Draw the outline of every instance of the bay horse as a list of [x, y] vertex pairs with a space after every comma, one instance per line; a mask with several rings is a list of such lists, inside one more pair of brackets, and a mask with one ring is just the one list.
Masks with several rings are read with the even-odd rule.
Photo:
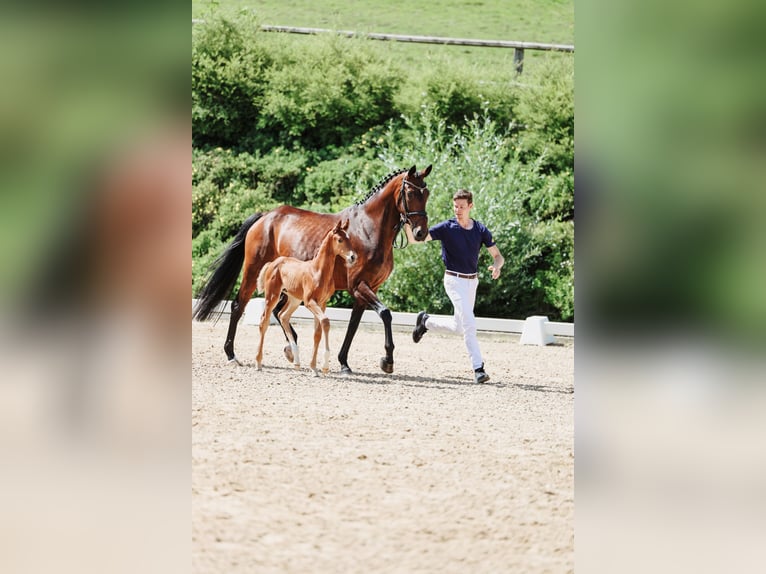
[[[380, 359], [380, 368], [387, 373], [393, 372], [393, 354], [394, 346], [391, 327], [391, 312], [377, 297], [377, 290], [394, 269], [393, 245], [396, 237], [405, 224], [409, 224], [415, 239], [421, 241], [428, 235], [428, 218], [425, 210], [429, 192], [424, 179], [431, 171], [431, 165], [419, 172], [414, 165], [409, 169], [397, 170], [384, 177], [371, 191], [365, 199], [337, 213], [319, 213], [284, 205], [265, 213], [255, 213], [245, 221], [232, 241], [213, 265], [214, 269], [199, 293], [193, 316], [198, 320], [208, 319], [222, 300], [230, 295], [241, 269], [242, 278], [236, 298], [232, 301], [229, 326], [224, 350], [230, 362], [240, 364], [233, 349], [238, 322], [257, 285], [257, 278], [264, 264], [281, 256], [290, 256], [304, 260], [312, 258], [329, 227], [344, 219], [349, 220], [349, 236], [359, 261], [349, 268], [336, 261], [334, 272], [335, 289], [348, 291], [354, 301], [345, 337], [338, 358], [343, 373], [352, 373], [348, 363], [348, 352], [364, 311], [369, 308], [375, 311], [383, 322], [385, 334], [385, 356]], [[290, 360], [288, 345], [284, 352]], [[285, 303], [283, 298], [275, 312]]]
[[260, 342], [256, 358], [257, 370], [261, 370], [264, 340], [269, 323], [269, 316], [275, 308], [283, 292], [287, 297], [287, 301], [279, 313], [278, 318], [292, 350], [293, 363], [296, 370], [300, 369], [299, 351], [289, 323], [291, 317], [302, 301], [307, 309], [314, 315], [314, 344], [310, 367], [317, 375], [316, 362], [319, 344], [323, 333], [325, 342], [322, 372], [327, 375], [329, 368], [329, 340], [330, 320], [325, 316], [326, 303], [335, 291], [334, 272], [336, 259], [341, 258], [347, 266], [353, 265], [357, 257], [351, 246], [347, 231], [349, 224], [347, 219], [329, 230], [320, 245], [314, 258], [308, 261], [299, 260], [293, 257], [282, 256], [264, 265], [257, 279], [257, 290], [264, 293], [265, 305], [260, 322]]

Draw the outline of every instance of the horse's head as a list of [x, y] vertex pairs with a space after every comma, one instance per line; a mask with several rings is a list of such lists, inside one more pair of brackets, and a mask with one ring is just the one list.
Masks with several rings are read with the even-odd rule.
[[426, 204], [430, 193], [424, 180], [431, 171], [431, 165], [419, 172], [414, 164], [402, 178], [402, 183], [397, 204], [400, 214], [402, 225], [408, 223], [412, 229], [413, 236], [418, 241], [424, 240], [428, 233], [428, 217], [426, 211]]
[[357, 254], [352, 248], [350, 239], [347, 230], [349, 226], [349, 219], [344, 219], [346, 220], [339, 221], [332, 230], [332, 240], [333, 250], [336, 255], [344, 258], [347, 266], [351, 265], [357, 260]]

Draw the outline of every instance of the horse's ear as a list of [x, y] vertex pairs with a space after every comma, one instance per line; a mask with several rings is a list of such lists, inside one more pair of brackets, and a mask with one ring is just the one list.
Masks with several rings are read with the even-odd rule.
[[416, 165], [414, 165], [409, 169], [408, 174], [408, 176], [411, 177], [415, 177], [417, 173]]
[[432, 165], [428, 165], [420, 174], [421, 178], [424, 178], [430, 174], [432, 167]]

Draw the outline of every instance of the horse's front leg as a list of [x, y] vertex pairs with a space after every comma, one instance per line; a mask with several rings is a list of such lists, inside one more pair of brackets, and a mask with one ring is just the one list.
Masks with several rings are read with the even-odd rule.
[[378, 298], [366, 282], [361, 282], [354, 291], [355, 299], [364, 301], [368, 307], [372, 309], [376, 312], [383, 322], [385, 335], [385, 341], [384, 345], [386, 356], [380, 358], [380, 366], [383, 371], [387, 373], [392, 373], [394, 368], [393, 352], [395, 347], [393, 342], [392, 329], [392, 316], [390, 311]]

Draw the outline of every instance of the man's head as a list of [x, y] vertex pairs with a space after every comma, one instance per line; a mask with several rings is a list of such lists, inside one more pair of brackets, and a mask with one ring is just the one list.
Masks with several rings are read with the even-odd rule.
[[453, 196], [453, 211], [458, 221], [466, 222], [469, 217], [470, 211], [473, 206], [472, 198], [472, 194], [470, 191], [463, 189], [459, 189]]
[[471, 192], [465, 189], [458, 189], [453, 196], [453, 201], [460, 200], [458, 199], [463, 199], [467, 201], [468, 205], [472, 205], [473, 201], [473, 197]]

